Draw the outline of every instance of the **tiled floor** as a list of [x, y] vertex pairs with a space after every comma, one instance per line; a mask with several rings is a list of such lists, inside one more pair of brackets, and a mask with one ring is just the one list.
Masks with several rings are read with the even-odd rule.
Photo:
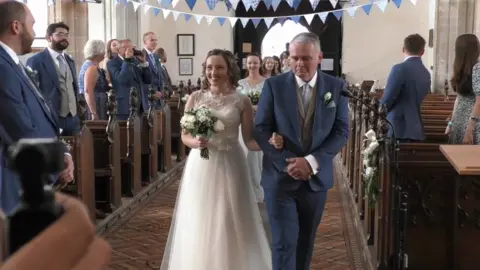
[[[112, 262], [109, 269], [122, 270], [158, 269], [163, 255], [164, 246], [167, 239], [170, 220], [177, 195], [178, 181], [175, 181], [172, 185], [158, 194], [139, 211], [114, 231], [104, 235], [113, 247]], [[350, 250], [346, 240], [345, 223], [340, 195], [336, 189], [332, 189], [329, 193], [324, 216], [318, 232], [311, 268], [313, 270], [349, 270], [354, 268]]]

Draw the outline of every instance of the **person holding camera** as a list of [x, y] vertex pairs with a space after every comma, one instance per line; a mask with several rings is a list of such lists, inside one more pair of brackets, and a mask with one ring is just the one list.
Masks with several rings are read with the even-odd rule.
[[129, 113], [129, 100], [130, 90], [133, 86], [138, 90], [139, 106], [139, 114], [147, 111], [149, 106], [148, 101], [148, 85], [151, 84], [152, 76], [148, 61], [147, 61], [144, 53], [140, 50], [135, 49], [135, 48], [130, 40], [126, 39], [121, 41], [118, 55], [110, 60], [107, 64], [108, 73], [110, 74], [111, 81], [114, 92], [115, 91], [117, 103], [117, 120], [127, 120]]

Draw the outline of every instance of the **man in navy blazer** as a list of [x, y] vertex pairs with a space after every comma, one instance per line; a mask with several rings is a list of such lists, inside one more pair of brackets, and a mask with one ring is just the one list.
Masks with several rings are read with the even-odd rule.
[[[19, 193], [21, 188], [17, 174], [6, 167], [7, 148], [13, 143], [23, 138], [53, 138], [59, 136], [58, 121], [55, 114], [48, 105], [45, 98], [38, 88], [34, 72], [21, 64], [17, 55], [23, 55], [31, 52], [31, 46], [35, 36], [33, 28], [34, 18], [26, 5], [17, 1], [0, 2], [0, 73], [3, 77], [0, 81], [0, 139], [2, 151], [0, 155], [1, 163], [0, 202], [2, 210], [8, 214], [13, 210], [19, 202]], [[73, 163], [70, 154], [65, 155], [66, 168], [60, 175], [59, 180], [63, 182], [69, 182], [73, 180]]]
[[[255, 139], [264, 153], [261, 183], [264, 189], [265, 199], [272, 235], [273, 270], [309, 270], [316, 232], [322, 217], [328, 190], [333, 187], [333, 159], [346, 143], [349, 131], [347, 99], [339, 94], [345, 87], [344, 81], [324, 73], [317, 67], [322, 59], [319, 37], [313, 33], [302, 33], [295, 36], [289, 45], [291, 71], [267, 79], [262, 90], [255, 118]], [[274, 132], [284, 137], [284, 148], [279, 151], [267, 142]]]
[[157, 47], [158, 41], [157, 36], [152, 32], [146, 32], [143, 36], [143, 41], [144, 47], [143, 51], [146, 57], [146, 59], [149, 64], [150, 71], [152, 75], [151, 84], [157, 92], [156, 97], [158, 99], [157, 108], [162, 106], [162, 92], [164, 84], [164, 81], [161, 68], [160, 60], [158, 56], [155, 52]]
[[152, 81], [152, 75], [149, 66], [149, 62], [146, 61], [144, 54], [134, 56], [134, 46], [130, 40], [126, 39], [121, 41], [118, 55], [110, 60], [107, 64], [107, 68], [109, 73], [113, 89], [115, 91], [117, 103], [117, 120], [126, 120], [128, 119], [130, 107], [129, 102], [130, 91], [131, 87], [135, 87], [138, 91], [139, 105], [139, 113], [142, 113], [148, 110], [149, 106], [148, 101], [148, 86]]
[[[388, 112], [387, 118], [393, 125], [396, 138], [401, 141], [420, 141], [425, 139], [423, 122], [421, 115], [421, 105], [426, 95], [429, 93], [431, 85], [431, 76], [429, 72], [422, 62], [421, 58], [425, 51], [425, 47], [426, 43], [424, 38], [417, 34], [413, 34], [405, 38], [404, 42], [403, 51], [405, 55], [405, 60], [401, 63], [394, 65], [388, 77], [387, 84], [380, 102], [386, 105]], [[392, 136], [393, 132], [390, 127], [389, 136]]]
[[65, 52], [69, 45], [69, 28], [64, 22], [59, 22], [48, 25], [46, 33], [46, 38], [49, 42], [48, 47], [41, 52], [31, 57], [27, 60], [27, 65], [37, 72], [40, 89], [53, 111], [58, 115], [59, 125], [62, 130], [62, 135], [67, 136], [72, 136], [79, 132], [80, 128], [80, 120], [77, 111], [77, 98], [79, 93], [75, 60]]

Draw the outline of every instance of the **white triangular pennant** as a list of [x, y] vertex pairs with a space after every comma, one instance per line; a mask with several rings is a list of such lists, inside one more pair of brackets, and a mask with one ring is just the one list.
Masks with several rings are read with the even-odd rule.
[[410, 0], [413, 5], [416, 5], [417, 4], [417, 0]]
[[358, 6], [352, 6], [354, 7], [347, 8], [347, 13], [352, 17], [354, 17], [356, 12], [358, 8]]
[[180, 0], [172, 0], [172, 2], [171, 3], [173, 8], [175, 8], [177, 4], [178, 4]]
[[379, 9], [383, 12], [385, 12], [385, 10], [387, 6], [389, 1], [387, 0], [380, 0], [382, 1], [375, 2], [375, 3]]
[[322, 13], [318, 13], [318, 15], [322, 22], [325, 23], [328, 15], [330, 13], [328, 12], [320, 12]]
[[310, 25], [313, 19], [316, 14], [307, 14], [305, 15], [304, 16], [304, 17], [308, 24]]
[[172, 16], [173, 14], [174, 21], [178, 21], [177, 20], [180, 14], [178, 11], [172, 11]]
[[144, 10], [144, 14], [147, 15], [147, 12], [150, 10], [151, 6], [147, 5], [145, 5], [143, 9]]
[[250, 19], [248, 18], [240, 18], [240, 20], [244, 28], [245, 28], [248, 23]]
[[228, 19], [230, 22], [232, 28], [235, 26], [238, 19], [235, 17], [228, 17]]
[[197, 21], [198, 24], [200, 24], [203, 18], [203, 15], [192, 15], [194, 16], [196, 21]]
[[292, 8], [294, 7], [294, 0], [286, 0], [287, 4]]
[[236, 10], [237, 7], [239, 2], [241, 1], [239, 0], [230, 0], [230, 4], [231, 4], [234, 10]]
[[143, 3], [135, 2], [133, 1], [129, 1], [132, 3], [135, 13], [138, 9]]
[[168, 16], [171, 12], [171, 10], [163, 9], [162, 10], [163, 14], [165, 19], [167, 19]]
[[212, 25], [211, 24], [216, 17], [212, 16], [206, 16], [206, 18], [208, 25]]
[[330, 0], [331, 5], [332, 3], [333, 8], [336, 8], [338, 1], [339, 0]]
[[263, 18], [264, 21], [268, 29], [269, 28], [270, 28], [271, 25], [274, 19], [275, 18]]

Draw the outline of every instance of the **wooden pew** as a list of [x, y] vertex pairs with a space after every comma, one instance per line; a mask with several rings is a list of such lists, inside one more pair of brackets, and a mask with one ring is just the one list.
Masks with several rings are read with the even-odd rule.
[[[395, 214], [393, 207], [397, 207], [398, 196], [392, 176], [393, 168], [393, 150], [386, 136], [388, 127], [385, 121], [366, 110], [365, 106], [351, 99], [349, 103], [350, 109], [350, 137], [341, 153], [346, 189], [352, 211], [355, 215], [357, 234], [362, 244], [366, 260], [372, 268], [393, 269], [393, 262], [396, 258], [394, 240], [398, 229], [394, 226], [402, 217]], [[406, 251], [408, 255], [408, 268], [413, 270], [422, 269], [452, 269], [453, 255], [459, 252], [453, 252], [451, 232], [452, 216], [456, 208], [452, 204], [456, 195], [461, 197], [462, 193], [455, 193], [453, 186], [454, 171], [439, 150], [439, 144], [428, 141], [423, 143], [400, 144], [398, 153], [399, 165], [398, 183], [408, 195], [406, 225]], [[376, 166], [376, 192], [366, 192], [363, 155], [365, 132], [370, 129], [375, 130], [380, 145], [371, 162]], [[444, 101], [443, 105], [436, 104], [439, 109], [431, 108], [422, 112], [423, 119], [428, 114], [432, 126], [424, 130], [443, 134], [446, 124], [443, 111], [451, 111], [454, 104], [446, 102], [443, 96], [429, 95], [426, 99], [426, 106]], [[361, 91], [354, 91], [354, 95], [378, 110], [382, 116], [386, 116], [386, 108], [378, 105], [378, 95]], [[462, 252], [463, 259], [467, 259], [468, 255]], [[466, 187], [468, 195], [471, 192]]]
[[120, 146], [121, 168], [121, 192], [123, 196], [132, 197], [141, 190], [141, 121], [138, 115], [139, 102], [138, 91], [134, 86], [130, 90], [129, 100], [130, 108], [130, 113], [128, 119], [126, 120], [117, 121], [120, 132]]
[[179, 162], [185, 158], [185, 154], [186, 150], [185, 146], [181, 140], [181, 135], [180, 120], [183, 115], [183, 105], [181, 99], [186, 91], [184, 87], [183, 81], [180, 82], [176, 92], [168, 99], [167, 103], [170, 108], [171, 114], [171, 136], [172, 144], [176, 146], [176, 154], [177, 156], [176, 161]]
[[161, 172], [166, 172], [172, 167], [171, 134], [171, 113], [169, 105], [165, 102], [164, 106], [159, 110], [156, 111], [156, 117], [158, 122], [158, 126], [160, 127], [157, 131], [157, 138], [158, 160], [158, 167]]
[[141, 152], [142, 173], [141, 175], [142, 185], [147, 185], [152, 182], [156, 180], [158, 175], [158, 145], [157, 139], [159, 126], [158, 125], [158, 118], [156, 117], [155, 106], [156, 101], [155, 96], [156, 90], [150, 85], [148, 99], [149, 97], [149, 108], [147, 112], [143, 114], [142, 126], [141, 133]]
[[95, 183], [95, 190], [96, 208], [108, 213], [112, 212], [122, 204], [121, 197], [121, 178], [120, 145], [120, 132], [119, 127], [116, 121], [116, 103], [114, 91], [111, 89], [108, 93], [107, 111], [108, 117], [108, 121], [102, 120], [86, 121], [86, 125], [92, 133], [93, 139]]
[[78, 99], [77, 109], [81, 124], [80, 132], [74, 136], [63, 136], [59, 139], [66, 144], [72, 157], [75, 166], [73, 183], [66, 185], [60, 185], [55, 187], [63, 192], [79, 198], [85, 204], [92, 219], [95, 220], [96, 215], [95, 204], [94, 168], [93, 157], [93, 139], [91, 131], [85, 125], [85, 118], [87, 110], [87, 104], [84, 96], [80, 95]]

